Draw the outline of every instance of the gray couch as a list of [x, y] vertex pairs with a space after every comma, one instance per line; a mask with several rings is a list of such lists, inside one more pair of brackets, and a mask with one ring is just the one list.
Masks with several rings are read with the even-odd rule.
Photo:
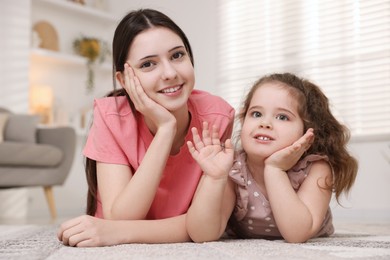
[[58, 185], [62, 185], [65, 181], [70, 171], [74, 158], [76, 143], [76, 135], [75, 130], [71, 127], [42, 127], [38, 126], [39, 117], [25, 114], [15, 114], [6, 109], [0, 107], [0, 189], [9, 188], [26, 187], [43, 186], [52, 218], [56, 218], [56, 212], [53, 194], [52, 187]]

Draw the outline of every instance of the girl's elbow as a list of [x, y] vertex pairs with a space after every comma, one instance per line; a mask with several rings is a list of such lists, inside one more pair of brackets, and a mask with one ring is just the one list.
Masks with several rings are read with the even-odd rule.
[[200, 235], [198, 236], [194, 235], [192, 236], [190, 235], [191, 240], [196, 243], [202, 243], [216, 241], [220, 238], [220, 236], [210, 235], [204, 236]]
[[290, 238], [284, 238], [287, 243], [303, 243], [307, 242], [308, 238], [302, 237], [303, 238], [297, 237], [292, 237]]
[[287, 234], [283, 235], [284, 240], [288, 243], [304, 243], [308, 241], [312, 236], [311, 234], [305, 233], [299, 233], [293, 232], [295, 233]]
[[192, 241], [196, 243], [200, 243], [216, 241], [216, 240], [220, 239], [220, 238], [222, 234], [215, 232], [210, 232], [210, 230], [201, 230], [198, 228], [191, 230], [191, 228], [187, 229], [188, 234]]

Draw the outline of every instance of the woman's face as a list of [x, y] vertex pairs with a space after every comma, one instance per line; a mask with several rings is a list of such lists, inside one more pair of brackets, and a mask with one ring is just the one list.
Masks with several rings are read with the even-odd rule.
[[242, 145], [247, 154], [253, 158], [264, 159], [277, 151], [290, 145], [300, 138], [304, 132], [304, 123], [298, 112], [298, 101], [288, 92], [287, 87], [277, 82], [271, 82], [261, 85], [255, 92], [249, 106], [242, 125], [241, 136]]
[[172, 31], [163, 27], [153, 27], [143, 32], [136, 36], [129, 50], [127, 62], [133, 69], [135, 74], [139, 79], [144, 90], [150, 98], [172, 112], [179, 109], [187, 104], [187, 101], [194, 87], [195, 82], [194, 73], [194, 69], [189, 56], [180, 37]]

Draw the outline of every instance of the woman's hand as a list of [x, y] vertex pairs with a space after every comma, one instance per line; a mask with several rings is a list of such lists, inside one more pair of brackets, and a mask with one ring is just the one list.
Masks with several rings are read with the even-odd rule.
[[134, 104], [136, 109], [147, 118], [151, 120], [154, 125], [157, 129], [166, 124], [172, 125], [176, 125], [176, 120], [174, 116], [165, 108], [150, 98], [145, 92], [139, 80], [135, 75], [133, 70], [127, 62], [124, 66], [124, 88], [129, 95]]
[[293, 167], [298, 161], [306, 150], [309, 149], [314, 139], [314, 133], [311, 127], [304, 135], [290, 146], [287, 147], [274, 153], [265, 160], [265, 165], [269, 167], [269, 166], [277, 168], [283, 171], [286, 171]]
[[109, 246], [122, 244], [141, 243], [168, 243], [189, 242], [190, 238], [187, 233], [185, 224], [186, 214], [163, 219], [153, 220], [107, 220], [85, 215], [74, 218], [63, 223], [60, 227], [57, 233], [58, 239], [65, 245], [79, 247], [88, 247]]
[[233, 163], [234, 150], [231, 143], [230, 139], [226, 140], [224, 144], [221, 144], [218, 134], [218, 130], [216, 126], [213, 126], [210, 134], [208, 123], [204, 121], [202, 132], [202, 139], [200, 136], [196, 128], [192, 128], [193, 138], [193, 142], [189, 141], [187, 143], [190, 152], [192, 156], [200, 166], [205, 174], [215, 179], [227, 177]]
[[104, 220], [94, 217], [88, 215], [84, 215], [67, 221], [62, 224], [57, 232], [57, 236], [60, 241], [65, 245], [79, 247], [90, 247], [103, 246], [116, 245], [121, 243], [120, 236], [115, 228], [115, 221]]

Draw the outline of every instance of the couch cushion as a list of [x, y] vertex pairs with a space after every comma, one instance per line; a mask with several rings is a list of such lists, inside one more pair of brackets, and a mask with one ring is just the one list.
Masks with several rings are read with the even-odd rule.
[[9, 116], [9, 114], [8, 113], [0, 112], [0, 144], [4, 139], [4, 132], [6, 123]]
[[58, 148], [52, 145], [40, 144], [24, 143], [8, 141], [3, 141], [5, 142], [0, 143], [0, 166], [16, 166], [20, 167], [37, 166], [53, 167], [59, 164], [63, 157], [63, 152]]
[[36, 143], [36, 128], [38, 124], [39, 120], [39, 116], [34, 115], [20, 114], [9, 114], [9, 117], [5, 127], [4, 140], [7, 141], [25, 142], [32, 143]]

